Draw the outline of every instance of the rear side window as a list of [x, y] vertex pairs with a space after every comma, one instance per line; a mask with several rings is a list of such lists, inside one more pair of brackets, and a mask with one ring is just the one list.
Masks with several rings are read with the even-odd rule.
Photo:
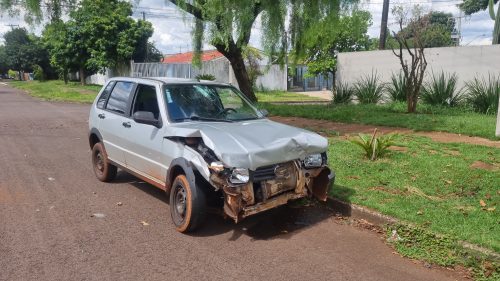
[[127, 107], [129, 98], [134, 85], [134, 83], [130, 82], [117, 82], [113, 89], [111, 93], [108, 101], [106, 105], [106, 109], [112, 111], [116, 112], [120, 114], [125, 114]]
[[97, 102], [97, 107], [100, 109], [104, 109], [105, 106], [112, 89], [115, 84], [115, 82], [109, 82], [106, 87], [101, 94]]

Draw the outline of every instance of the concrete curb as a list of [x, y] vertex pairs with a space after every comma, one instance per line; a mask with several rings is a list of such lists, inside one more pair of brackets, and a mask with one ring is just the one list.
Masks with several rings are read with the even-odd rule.
[[[344, 202], [336, 198], [328, 197], [326, 203], [329, 208], [343, 216], [350, 217], [355, 219], [364, 220], [372, 224], [382, 227], [388, 225], [399, 223], [404, 223], [397, 219], [355, 204]], [[484, 255], [493, 260], [500, 261], [500, 253], [482, 247], [468, 242], [460, 241], [459, 244], [465, 249], [471, 252], [476, 255]]]

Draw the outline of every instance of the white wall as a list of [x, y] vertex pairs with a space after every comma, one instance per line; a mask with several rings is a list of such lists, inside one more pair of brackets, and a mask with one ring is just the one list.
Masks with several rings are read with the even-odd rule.
[[[439, 73], [442, 71], [458, 74], [460, 88], [467, 82], [477, 76], [486, 76], [490, 73], [500, 75], [500, 45], [493, 46], [480, 46], [458, 47], [434, 48], [426, 49], [426, 56], [428, 64], [426, 79], [428, 79], [432, 73]], [[369, 75], [372, 71], [376, 71], [383, 82], [389, 82], [392, 73], [398, 73], [401, 68], [398, 58], [389, 50], [383, 51], [356, 52], [346, 53], [340, 53], [338, 57], [338, 68], [336, 74], [337, 81], [352, 83], [364, 75]]]

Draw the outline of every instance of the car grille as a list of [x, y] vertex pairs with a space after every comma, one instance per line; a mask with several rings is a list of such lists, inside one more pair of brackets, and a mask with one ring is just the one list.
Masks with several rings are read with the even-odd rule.
[[281, 167], [289, 167], [286, 169], [293, 169], [293, 162], [287, 162], [285, 163], [280, 163], [267, 166], [261, 167], [257, 169], [251, 173], [251, 179], [252, 181], [257, 183], [258, 182], [276, 179], [277, 178], [281, 176], [276, 174], [276, 169], [278, 166]]
[[276, 178], [275, 169], [278, 164], [274, 164], [276, 165], [264, 166], [266, 167], [261, 167], [255, 170], [252, 175], [252, 181], [254, 182], [258, 182], [262, 181], [269, 180]]

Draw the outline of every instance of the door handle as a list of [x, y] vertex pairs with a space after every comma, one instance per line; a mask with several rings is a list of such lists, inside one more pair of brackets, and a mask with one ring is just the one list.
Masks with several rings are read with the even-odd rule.
[[130, 128], [131, 126], [130, 122], [123, 122], [122, 125], [126, 128]]
[[103, 113], [99, 113], [101, 114], [98, 114], [98, 117], [101, 119], [105, 119], [105, 115]]

